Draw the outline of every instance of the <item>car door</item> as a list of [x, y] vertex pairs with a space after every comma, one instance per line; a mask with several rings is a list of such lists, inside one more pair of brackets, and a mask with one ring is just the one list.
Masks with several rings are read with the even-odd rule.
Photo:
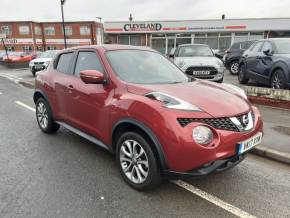
[[70, 92], [68, 98], [68, 106], [67, 111], [69, 122], [71, 125], [83, 131], [100, 139], [102, 138], [107, 130], [108, 123], [109, 117], [109, 110], [106, 106], [108, 97], [113, 95], [113, 91], [108, 84], [86, 84], [81, 80], [80, 76], [80, 72], [84, 70], [96, 70], [106, 75], [105, 77], [107, 78], [107, 74], [105, 74], [105, 70], [97, 53], [93, 50], [80, 50], [77, 55], [75, 63], [74, 76], [68, 79], [68, 85], [70, 88]]
[[264, 83], [268, 83], [270, 75], [270, 71], [273, 64], [273, 47], [270, 41], [265, 41], [262, 47], [261, 51], [260, 56], [257, 57], [258, 61], [258, 63], [256, 67], [256, 72], [258, 77], [260, 77], [260, 81]]
[[257, 42], [249, 51], [244, 54], [244, 56], [246, 59], [247, 70], [250, 76], [250, 77], [254, 79], [256, 76], [257, 70], [257, 66], [259, 62], [259, 61], [258, 57], [261, 56], [261, 49], [264, 42], [265, 41], [259, 41], [261, 42]]
[[57, 120], [67, 120], [67, 114], [66, 112], [68, 101], [67, 97], [69, 92], [68, 86], [67, 82], [69, 77], [72, 76], [73, 72], [72, 66], [72, 62], [74, 54], [73, 52], [66, 52], [68, 53], [63, 53], [58, 56], [56, 66], [52, 73], [54, 85], [54, 93], [55, 93], [52, 97], [53, 102], [57, 104], [53, 104], [53, 108], [56, 113], [55, 115]]

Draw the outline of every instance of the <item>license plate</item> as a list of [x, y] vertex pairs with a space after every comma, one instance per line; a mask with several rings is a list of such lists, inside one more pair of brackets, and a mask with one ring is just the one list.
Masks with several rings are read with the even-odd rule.
[[239, 155], [249, 150], [250, 150], [257, 145], [261, 143], [262, 139], [262, 135], [263, 135], [260, 131], [259, 133], [247, 140], [239, 143], [238, 155]]
[[43, 69], [43, 66], [35, 66], [35, 69]]
[[210, 71], [193, 71], [192, 74], [195, 75], [209, 75], [210, 73]]

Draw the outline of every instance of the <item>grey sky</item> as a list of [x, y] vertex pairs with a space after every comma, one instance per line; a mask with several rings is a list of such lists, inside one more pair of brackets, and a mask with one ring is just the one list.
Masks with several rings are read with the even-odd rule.
[[[101, 16], [106, 21], [128, 20], [129, 14], [132, 13], [134, 20], [171, 20], [194, 19], [211, 19], [220, 18], [221, 14], [225, 13], [227, 18], [245, 18], [268, 17], [290, 17], [290, 0], [67, 0], [65, 7], [65, 14], [66, 20], [94, 20], [96, 16]], [[7, 20], [24, 20], [47, 21], [55, 21], [60, 20], [60, 0], [0, 0], [0, 21]]]

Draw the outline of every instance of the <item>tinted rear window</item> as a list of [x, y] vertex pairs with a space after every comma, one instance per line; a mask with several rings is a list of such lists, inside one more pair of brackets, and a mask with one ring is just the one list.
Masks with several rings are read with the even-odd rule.
[[71, 60], [72, 60], [73, 53], [72, 52], [70, 53], [65, 53], [60, 55], [57, 66], [57, 71], [64, 73], [70, 73]]

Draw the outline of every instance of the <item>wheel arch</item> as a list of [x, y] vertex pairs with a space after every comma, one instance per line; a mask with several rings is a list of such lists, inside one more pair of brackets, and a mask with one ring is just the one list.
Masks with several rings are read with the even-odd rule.
[[158, 139], [150, 128], [141, 122], [131, 118], [127, 118], [119, 121], [113, 126], [112, 133], [111, 132], [112, 148], [112, 149], [115, 154], [117, 140], [119, 136], [125, 132], [130, 131], [138, 132], [142, 134], [149, 143], [152, 149], [154, 154], [158, 161], [162, 170], [168, 169], [167, 168], [166, 160], [165, 158], [162, 146], [159, 141]]
[[280, 69], [281, 70], [282, 70], [287, 80], [289, 81], [289, 74], [285, 73], [288, 72], [288, 68], [286, 64], [282, 62], [278, 62], [274, 64], [270, 72], [269, 82], [271, 82], [272, 77], [274, 73], [275, 72]]
[[38, 99], [42, 97], [43, 98], [49, 103], [48, 99], [45, 93], [41, 90], [37, 89], [38, 90], [35, 90], [33, 97], [34, 103], [36, 103]]

